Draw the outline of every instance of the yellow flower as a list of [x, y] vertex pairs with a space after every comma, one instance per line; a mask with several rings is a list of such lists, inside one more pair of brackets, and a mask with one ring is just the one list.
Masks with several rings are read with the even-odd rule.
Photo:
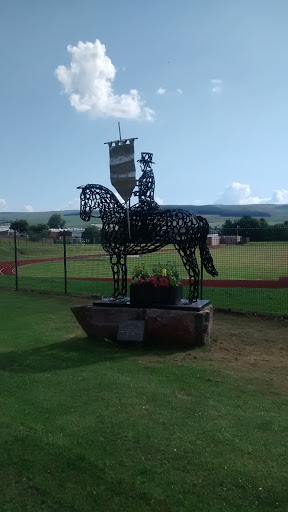
[[166, 268], [163, 268], [162, 271], [162, 276], [165, 277], [167, 276], [167, 272]]

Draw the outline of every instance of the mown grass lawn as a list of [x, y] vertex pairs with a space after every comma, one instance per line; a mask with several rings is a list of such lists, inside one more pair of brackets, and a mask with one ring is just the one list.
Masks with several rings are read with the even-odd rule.
[[287, 484], [288, 474], [287, 443], [288, 439], [287, 400], [288, 322], [215, 314], [211, 349], [200, 349], [183, 352], [173, 349], [164, 351], [119, 347], [109, 342], [95, 344], [86, 338], [69, 309], [76, 299], [1, 291], [0, 296], [1, 383], [2, 437], [3, 448], [2, 510], [11, 512], [54, 511], [180, 511], [212, 511], [287, 510], [288, 496]]

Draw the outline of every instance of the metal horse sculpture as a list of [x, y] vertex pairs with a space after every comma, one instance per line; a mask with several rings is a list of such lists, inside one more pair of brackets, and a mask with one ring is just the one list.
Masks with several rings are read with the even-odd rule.
[[219, 275], [213, 264], [213, 260], [206, 243], [209, 227], [207, 220], [188, 211], [180, 209], [164, 209], [154, 206], [143, 208], [138, 204], [129, 209], [130, 227], [130, 238], [128, 231], [127, 211], [125, 207], [117, 198], [114, 193], [104, 186], [94, 184], [90, 184], [78, 188], [82, 189], [80, 197], [80, 216], [82, 220], [89, 221], [94, 210], [99, 210], [102, 223], [102, 247], [109, 254], [114, 282], [113, 298], [127, 296], [127, 255], [138, 255], [154, 252], [172, 243], [178, 252], [188, 273], [190, 286], [188, 298], [189, 302], [197, 301], [199, 290], [199, 277], [200, 273], [195, 251], [199, 247], [201, 259], [205, 269], [212, 276]]

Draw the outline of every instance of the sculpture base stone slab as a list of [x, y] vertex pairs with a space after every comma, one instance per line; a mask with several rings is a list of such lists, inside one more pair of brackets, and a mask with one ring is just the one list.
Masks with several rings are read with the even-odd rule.
[[[189, 307], [186, 309], [169, 306], [169, 308], [141, 308], [131, 307], [126, 303], [122, 306], [111, 303], [107, 307], [107, 301], [104, 307], [94, 304], [74, 306], [70, 308], [88, 337], [98, 340], [108, 339], [114, 341], [121, 341], [117, 334], [123, 330], [123, 324], [135, 321], [145, 321], [143, 341], [144, 345], [160, 346], [176, 346], [190, 348], [197, 346], [208, 346], [210, 343], [210, 334], [212, 326], [213, 314], [213, 310], [212, 306], [203, 307], [200, 311], [194, 310]], [[133, 341], [131, 335], [129, 341]]]
[[131, 304], [129, 298], [125, 297], [119, 299], [103, 298], [92, 303], [94, 306], [103, 307], [107, 307], [111, 308], [111, 306], [118, 308], [118, 307], [123, 308], [125, 307], [130, 308], [142, 308], [155, 307], [158, 309], [173, 310], [194, 311], [200, 311], [210, 304], [212, 302], [209, 300], [205, 300], [199, 299], [191, 303], [190, 303], [185, 299], [181, 299], [175, 304], [154, 304], [145, 307], [141, 305]]

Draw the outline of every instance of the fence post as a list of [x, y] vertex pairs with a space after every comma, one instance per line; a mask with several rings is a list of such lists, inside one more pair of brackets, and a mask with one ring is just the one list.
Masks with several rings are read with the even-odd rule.
[[203, 264], [201, 260], [201, 267], [200, 282], [200, 300], [204, 299], [203, 298]]
[[17, 253], [17, 243], [16, 230], [14, 230], [14, 257], [15, 271], [16, 287], [16, 291], [18, 291], [18, 270]]
[[65, 291], [65, 295], [67, 295], [67, 266], [66, 249], [66, 232], [64, 229], [63, 234], [63, 239], [64, 257], [64, 273]]

